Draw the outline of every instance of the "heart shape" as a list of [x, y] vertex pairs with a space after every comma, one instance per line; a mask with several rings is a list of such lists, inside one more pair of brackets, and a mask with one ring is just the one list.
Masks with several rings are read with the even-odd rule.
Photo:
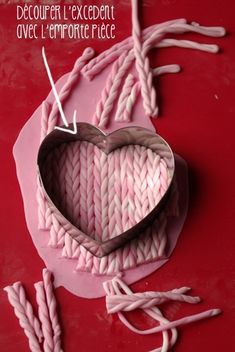
[[77, 123], [77, 134], [73, 135], [56, 130], [50, 133], [41, 144], [38, 155], [38, 170], [42, 188], [55, 217], [64, 229], [70, 235], [95, 256], [100, 257], [108, 254], [143, 231], [153, 220], [160, 209], [170, 189], [174, 173], [174, 156], [168, 144], [157, 134], [147, 129], [140, 127], [128, 127], [117, 130], [107, 135], [97, 128], [87, 123]]

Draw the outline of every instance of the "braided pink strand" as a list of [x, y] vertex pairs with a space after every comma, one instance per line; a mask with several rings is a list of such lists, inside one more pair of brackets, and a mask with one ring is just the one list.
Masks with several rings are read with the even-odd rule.
[[128, 199], [128, 207], [127, 212], [128, 210], [128, 219], [127, 223], [129, 228], [130, 228], [135, 225], [134, 215], [135, 209], [134, 198], [134, 194], [132, 186], [134, 182], [133, 160], [134, 158], [134, 148], [136, 148], [132, 145], [131, 144], [128, 148], [128, 151], [126, 159], [126, 167], [127, 179]]
[[[82, 74], [91, 80], [105, 68], [107, 67], [107, 65], [116, 60], [124, 51], [129, 50], [133, 47], [133, 39], [134, 38], [130, 37], [120, 42], [103, 52], [98, 56], [94, 58], [87, 63], [82, 70]], [[168, 26], [174, 23], [187, 23], [186, 19], [175, 19], [177, 20], [172, 20], [159, 24], [151, 26], [143, 30], [143, 39], [146, 40], [152, 32], [163, 27]]]
[[[135, 104], [140, 91], [140, 82], [136, 82], [132, 87], [130, 91], [129, 96], [127, 96], [123, 103], [123, 105], [125, 105], [123, 110], [122, 111], [122, 116], [120, 116], [118, 121], [124, 122], [122, 121], [128, 122], [131, 120], [131, 116], [133, 108]], [[179, 65], [164, 65], [166, 66], [161, 66], [156, 68], [152, 70], [153, 76], [159, 76], [164, 74], [173, 73], [177, 73], [181, 70]]]
[[26, 316], [27, 316], [29, 322], [34, 329], [34, 330], [40, 344], [42, 341], [42, 336], [43, 338], [41, 327], [39, 321], [36, 317], [33, 312], [33, 309], [31, 303], [27, 300], [26, 295], [24, 288], [21, 283], [22, 282], [15, 282], [12, 287], [14, 288], [16, 293], [18, 296], [20, 304], [24, 307]]
[[109, 239], [108, 222], [109, 222], [108, 213], [108, 185], [109, 181], [108, 176], [108, 170], [107, 155], [103, 152], [100, 159], [100, 168], [101, 176], [100, 174], [101, 180], [101, 190], [100, 188], [101, 194], [101, 216], [102, 236], [102, 241], [105, 241]]
[[74, 259], [79, 257], [80, 252], [79, 247], [79, 243], [75, 240], [67, 233], [65, 234], [64, 245], [62, 251], [62, 257], [64, 257]]
[[[105, 126], [108, 121], [108, 114], [112, 108], [112, 102], [110, 102], [110, 97], [112, 97], [111, 101], [112, 99], [113, 101], [113, 95], [115, 95], [114, 100], [116, 96], [115, 93], [111, 92], [113, 85], [117, 86], [120, 85], [120, 81], [118, 78], [119, 71], [126, 57], [126, 52], [124, 52], [114, 63], [112, 67], [111, 72], [108, 77], [104, 88], [102, 91], [101, 95], [101, 99], [98, 103], [96, 109], [96, 111], [93, 118], [93, 122], [97, 127], [97, 125], [100, 127]], [[105, 116], [104, 114], [105, 111]]]
[[112, 314], [121, 311], [130, 311], [139, 308], [143, 309], [147, 308], [151, 308], [155, 306], [171, 300], [180, 302], [184, 302], [194, 304], [200, 302], [200, 297], [195, 297], [189, 296], [171, 291], [167, 292], [149, 292], [139, 293], [128, 295], [111, 295], [106, 297], [106, 306], [108, 313]]
[[121, 150], [119, 148], [114, 155], [115, 165], [115, 175], [114, 188], [115, 192], [114, 197], [115, 206], [114, 211], [114, 215], [112, 216], [114, 223], [114, 231], [110, 234], [110, 238], [112, 238], [116, 236], [116, 234], [118, 234], [122, 233], [122, 216], [121, 207], [122, 209], [121, 200], [121, 195], [122, 193], [120, 181], [120, 174], [121, 170], [120, 157]]
[[[222, 27], [205, 27], [197, 25], [194, 23], [191, 25], [186, 24], [186, 19], [180, 19], [178, 20], [169, 21], [161, 24], [150, 27], [143, 31], [144, 50], [145, 55], [152, 46], [156, 40], [160, 40], [162, 36], [168, 32], [173, 33], [175, 32], [180, 34], [185, 32], [190, 31], [209, 36], [216, 37], [221, 37], [225, 35], [225, 29]], [[84, 74], [90, 79], [91, 79], [105, 68], [111, 62], [115, 60], [122, 54], [124, 50], [130, 50], [133, 45], [132, 38], [127, 38], [127, 39], [104, 52], [94, 59], [90, 61], [88, 65], [84, 67]], [[196, 49], [216, 53], [218, 49], [217, 45], [199, 44]], [[166, 44], [168, 40], [164, 40], [163, 47], [170, 46], [172, 45]], [[186, 25], [182, 28], [179, 28], [180, 25]], [[160, 43], [158, 43], [157, 46], [162, 47]], [[174, 28], [174, 24], [179, 26]]]
[[[76, 172], [74, 161], [79, 167], [79, 162], [76, 162], [81, 153], [79, 153], [79, 148], [78, 150], [78, 154], [76, 151], [79, 146], [77, 143], [73, 143], [70, 147], [66, 147], [65, 168], [66, 168], [65, 177], [65, 192], [64, 196], [66, 200], [66, 209], [67, 215], [70, 219], [73, 218], [76, 206], [76, 204], [74, 208], [74, 197], [77, 198], [77, 187], [78, 179], [74, 186], [74, 181], [78, 175], [78, 177], [82, 174], [80, 173], [74, 177], [74, 173]], [[79, 202], [80, 198], [79, 196], [78, 201]]]
[[44, 194], [44, 193], [40, 184], [39, 178], [37, 176], [37, 190], [36, 194], [38, 206], [38, 228], [42, 230], [46, 229], [46, 215], [48, 207]]
[[[74, 66], [68, 77], [67, 81], [59, 93], [59, 97], [62, 105], [69, 96], [72, 88], [76, 82], [79, 76], [81, 69], [85, 66], [86, 62], [90, 60], [94, 55], [94, 50], [91, 48], [86, 48], [82, 54], [81, 57], [79, 57]], [[54, 101], [48, 120], [48, 129], [47, 133], [51, 132], [54, 128], [57, 123], [58, 113], [59, 111], [58, 106], [56, 101]]]
[[95, 212], [94, 207], [95, 207], [93, 199], [94, 193], [94, 185], [93, 181], [94, 169], [94, 146], [90, 143], [88, 143], [87, 150], [87, 172], [86, 176], [87, 178], [86, 199], [86, 203], [87, 215], [88, 219], [87, 230], [90, 235], [94, 237], [95, 231]]
[[125, 226], [128, 226], [128, 193], [126, 173], [126, 167], [127, 165], [126, 160], [128, 152], [128, 149], [126, 145], [125, 147], [121, 148], [120, 151], [120, 163], [121, 169], [120, 167], [120, 172], [121, 196], [121, 214], [122, 218], [121, 223], [121, 234], [124, 230]]
[[66, 233], [66, 230], [65, 230], [57, 219], [55, 215], [52, 213], [51, 217], [52, 221], [52, 224], [50, 230], [50, 237], [48, 245], [53, 248], [59, 248], [63, 247]]
[[41, 143], [46, 136], [48, 132], [48, 123], [49, 115], [51, 108], [51, 104], [46, 101], [45, 100], [42, 104], [41, 124]]
[[53, 334], [53, 341], [54, 347], [53, 351], [56, 352], [61, 352], [62, 348], [61, 347], [61, 330], [57, 313], [57, 305], [55, 296], [53, 291], [53, 287], [51, 274], [49, 270], [47, 269], [43, 269], [43, 280], [46, 297], [47, 305], [49, 313], [49, 317], [51, 322]]
[[46, 294], [45, 294], [43, 282], [39, 282], [34, 284], [34, 285], [36, 292], [36, 298], [38, 306], [38, 313], [40, 321], [41, 321], [42, 327], [43, 336], [44, 336], [43, 348], [45, 352], [53, 352], [54, 350], [53, 334], [49, 315], [48, 308], [46, 300]]
[[94, 211], [95, 217], [94, 221], [95, 233], [95, 239], [101, 239], [102, 234], [101, 219], [101, 183], [100, 166], [100, 162], [101, 152], [99, 148], [95, 147], [94, 148], [94, 198]]
[[132, 0], [132, 31], [134, 46], [134, 51], [136, 62], [136, 68], [138, 73], [141, 86], [141, 92], [143, 99], [143, 104], [146, 115], [151, 116], [156, 116], [158, 113], [158, 109], [156, 105], [156, 93], [154, 88], [152, 84], [152, 73], [149, 65], [149, 61], [142, 49], [142, 42], [141, 44], [142, 36], [140, 26], [138, 20], [138, 0]]
[[[119, 319], [131, 330], [136, 333], [143, 335], [166, 331], [170, 329], [175, 329], [177, 326], [186, 324], [206, 318], [212, 317], [217, 315], [221, 313], [221, 309], [213, 309], [197, 314], [182, 318], [172, 322], [165, 320], [165, 322], [159, 319], [159, 310], [156, 310], [156, 306], [151, 308], [145, 308], [144, 311], [151, 316], [156, 320], [160, 322], [160, 326], [153, 328], [145, 330], [140, 330], [136, 328], [131, 324], [129, 322], [124, 316], [121, 312], [118, 312]], [[123, 281], [116, 277], [112, 281], [104, 283], [104, 288], [107, 295], [113, 295], [117, 294], [119, 295], [123, 295], [120, 288], [128, 295], [133, 295], [132, 291], [129, 288]], [[165, 345], [164, 350], [168, 352], [168, 348], [172, 347], [172, 342], [175, 343], [177, 336], [175, 331], [173, 330], [172, 338], [171, 343], [165, 340]], [[172, 293], [179, 293], [186, 292], [189, 288], [182, 288], [178, 290], [173, 290]], [[154, 351], [162, 351], [162, 349], [157, 349]], [[164, 339], [164, 334], [162, 338]], [[164, 346], [164, 340], [163, 344]]]
[[[103, 284], [105, 291], [107, 295], [121, 294], [121, 292], [119, 286], [121, 287], [123, 291], [127, 294], [132, 294], [132, 292], [128, 286], [123, 283], [124, 282], [117, 278], [114, 278], [112, 281], [106, 282]], [[156, 352], [167, 352], [169, 348], [173, 347], [177, 340], [177, 330], [175, 329], [171, 329], [171, 340], [169, 340], [168, 332], [166, 331], [162, 332], [163, 338], [163, 342], [161, 347], [157, 349], [153, 350]], [[145, 313], [151, 317], [156, 320], [161, 324], [165, 324], [169, 322], [166, 318], [164, 318], [161, 312], [157, 307], [152, 307], [154, 308], [147, 309], [143, 309]]]
[[78, 174], [78, 178], [80, 175], [80, 188], [79, 192], [80, 216], [79, 220], [81, 229], [86, 232], [87, 230], [89, 220], [88, 217], [87, 206], [86, 208], [87, 200], [87, 196], [86, 198], [87, 190], [87, 166], [88, 168], [87, 159], [87, 149], [88, 143], [84, 142], [80, 144], [80, 174]]
[[[108, 164], [108, 177], [109, 181], [108, 186], [108, 204], [109, 202], [108, 213], [109, 222], [108, 226], [109, 228], [109, 234], [110, 238], [114, 232], [115, 224], [115, 217], [112, 215], [114, 214], [116, 205], [115, 198], [116, 193], [115, 189], [116, 183], [115, 179], [116, 179], [115, 173], [119, 171], [115, 168], [116, 163], [118, 163], [118, 160], [116, 156], [115, 158], [116, 152], [114, 156], [110, 155], [109, 153], [108, 159], [109, 163]], [[116, 170], [115, 172], [113, 171]]]
[[[40, 336], [39, 324], [36, 323], [36, 319], [33, 315], [33, 313], [30, 307], [30, 303], [28, 302], [26, 303], [24, 295], [22, 292], [23, 288], [19, 290], [21, 290], [21, 298], [18, 291], [20, 283], [16, 283], [16, 284], [12, 286], [8, 286], [4, 288], [8, 295], [8, 299], [10, 303], [14, 309], [14, 312], [19, 321], [20, 325], [28, 339], [30, 350], [33, 352], [41, 352], [41, 350], [38, 339], [37, 334]], [[21, 304], [25, 302], [26, 306]], [[37, 330], [35, 332], [35, 326]]]
[[115, 116], [115, 121], [119, 121], [122, 120], [122, 116], [126, 106], [126, 103], [127, 99], [131, 92], [131, 90], [134, 84], [134, 78], [132, 74], [129, 74], [126, 79], [123, 86], [121, 93], [118, 100], [117, 106], [117, 110]]
[[[149, 63], [146, 57], [146, 59], [140, 68], [142, 68], [141, 72], [144, 74], [142, 76], [145, 80], [145, 90], [144, 90], [146, 98], [153, 102], [155, 101], [155, 91], [152, 86], [152, 72], [150, 72]], [[211, 52], [216, 53], [218, 50], [218, 46], [214, 45], [205, 44], [205, 45], [188, 41], [166, 40], [164, 45], [170, 46], [174, 45], [202, 50]], [[163, 34], [168, 31], [172, 33], [171, 24], [168, 29], [164, 26], [162, 26], [145, 41], [143, 45], [143, 51], [139, 49], [139, 59], [142, 54], [143, 58], [151, 48], [153, 44], [160, 40]], [[114, 100], [116, 99], [117, 89], [114, 88], [114, 94], [110, 94], [107, 104], [102, 113], [101, 110], [102, 107], [99, 103], [98, 108], [99, 114], [103, 114], [103, 118], [104, 122], [100, 124], [100, 127], [105, 127], [107, 122], [108, 118], [107, 114], [109, 114], [113, 106]], [[193, 26], [188, 25], [182, 28], [174, 27], [175, 22], [172, 24], [173, 29], [180, 33], [186, 31], [197, 31], [203, 34], [211, 34], [211, 28], [203, 27], [199, 30]], [[131, 49], [119, 71], [124, 75], [127, 72], [134, 58], [134, 51]], [[225, 32], [220, 28], [215, 30], [217, 35], [221, 35]], [[150, 73], [144, 77], [145, 70]], [[180, 26], [182, 24], [177, 22], [176, 25]], [[154, 102], [152, 106], [155, 106]], [[182, 26], [185, 24], [183, 22]], [[155, 110], [157, 113], [157, 108]], [[138, 89], [137, 92], [138, 95]]]

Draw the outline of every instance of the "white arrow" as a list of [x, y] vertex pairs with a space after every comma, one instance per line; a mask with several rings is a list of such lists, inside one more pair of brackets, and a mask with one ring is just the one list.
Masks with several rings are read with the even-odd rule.
[[61, 117], [66, 128], [58, 127], [60, 126], [55, 126], [55, 130], [56, 129], [72, 134], [76, 134], [77, 132], [76, 116], [77, 112], [78, 111], [74, 110], [73, 119], [73, 129], [68, 128], [69, 126], [69, 124], [64, 113], [60, 100], [60, 99], [55, 86], [50, 70], [47, 60], [44, 47], [42, 47], [42, 55], [44, 63], [48, 76], [52, 89], [53, 93], [55, 97]]

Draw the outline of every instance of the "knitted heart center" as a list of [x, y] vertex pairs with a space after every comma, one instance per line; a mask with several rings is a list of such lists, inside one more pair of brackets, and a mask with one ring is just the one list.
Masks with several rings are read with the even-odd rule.
[[67, 219], [80, 230], [94, 239], [104, 242], [121, 234], [136, 225], [147, 216], [160, 201], [168, 189], [170, 178], [165, 160], [152, 150], [144, 146], [136, 145], [126, 145], [116, 149], [107, 155], [95, 145], [86, 141], [75, 141], [68, 143], [63, 143], [49, 153], [45, 161], [42, 172], [42, 177], [47, 190], [54, 204]]

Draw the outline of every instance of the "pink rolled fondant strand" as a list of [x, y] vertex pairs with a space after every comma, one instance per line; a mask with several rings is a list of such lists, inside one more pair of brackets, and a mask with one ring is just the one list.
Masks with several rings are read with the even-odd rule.
[[[171, 33], [177, 32], [175, 33], [181, 34], [190, 31], [198, 33], [204, 35], [215, 37], [220, 37], [225, 35], [225, 29], [222, 27], [209, 27], [201, 26], [193, 24], [187, 24], [185, 19], [179, 19], [165, 22], [160, 24], [149, 27], [143, 31], [144, 49], [146, 51], [150, 49], [157, 38], [161, 38], [161, 37], [168, 32]], [[133, 47], [133, 43], [132, 38], [127, 38], [126, 40], [114, 46], [101, 54], [96, 58], [90, 61], [88, 65], [84, 67], [83, 73], [91, 79], [105, 68], [111, 62], [115, 60], [122, 54], [124, 50], [129, 50]], [[217, 46], [212, 46], [207, 47], [201, 44], [197, 49], [200, 50], [212, 52], [217, 52]], [[159, 46], [161, 47], [160, 41]]]
[[87, 230], [89, 220], [88, 216], [87, 207], [87, 180], [88, 182], [87, 175], [87, 150], [88, 144], [89, 143], [85, 142], [80, 144], [79, 149], [81, 151], [77, 153], [80, 157], [80, 164], [79, 169], [80, 167], [80, 172], [75, 176], [74, 181], [77, 178], [81, 179], [80, 180], [80, 187], [79, 191], [77, 190], [72, 191], [72, 192], [71, 196], [75, 196], [76, 198], [75, 194], [79, 194], [79, 207], [80, 211], [79, 224], [82, 230], [86, 232]]
[[62, 227], [56, 216], [55, 216], [53, 212], [51, 216], [52, 222], [50, 230], [50, 238], [48, 244], [50, 247], [55, 248], [62, 248], [64, 244], [64, 239], [66, 234], [66, 230]]
[[42, 342], [42, 338], [43, 336], [39, 320], [37, 318], [34, 314], [33, 309], [31, 303], [27, 300], [25, 290], [21, 282], [17, 282], [12, 285], [12, 286], [15, 290], [16, 294], [18, 295], [20, 304], [24, 307], [25, 311], [25, 313], [29, 321], [29, 322], [34, 329], [34, 330], [39, 342], [41, 343]]
[[132, 52], [130, 52], [126, 55], [124, 55], [124, 59], [120, 65], [110, 87], [109, 93], [106, 100], [105, 99], [103, 110], [100, 117], [99, 127], [103, 128], [107, 126], [109, 119], [111, 113], [115, 102], [118, 97], [120, 88], [123, 80], [127, 73], [133, 60], [132, 56]]
[[[126, 97], [124, 103], [123, 101], [124, 108], [122, 111], [122, 116], [119, 116], [119, 121], [124, 122], [122, 121], [128, 122], [131, 120], [131, 116], [133, 108], [135, 104], [140, 91], [140, 82], [136, 82], [132, 87], [128, 96]], [[181, 70], [179, 65], [173, 65], [175, 64], [171, 65], [167, 65], [158, 67], [152, 70], [153, 76], [159, 76], [164, 74], [173, 73], [177, 73]]]
[[139, 308], [150, 308], [156, 305], [158, 305], [170, 300], [174, 301], [185, 302], [194, 304], [200, 302], [200, 297], [195, 297], [189, 296], [179, 293], [170, 291], [168, 292], [150, 292], [138, 293], [130, 295], [112, 295], [106, 297], [106, 306], [108, 313], [115, 313], [119, 311], [130, 311]]
[[[168, 336], [163, 334], [163, 346], [158, 349], [153, 350], [156, 351], [167, 351], [176, 341], [177, 335], [175, 329], [177, 326], [182, 325], [203, 319], [215, 316], [221, 313], [221, 309], [213, 309], [197, 314], [182, 318], [172, 322], [161, 320], [161, 313], [159, 316], [159, 311], [157, 307], [152, 307], [150, 308], [142, 308], [146, 313], [156, 320], [160, 322], [160, 325], [154, 328], [149, 329], [145, 330], [140, 330], [134, 327], [124, 316], [121, 312], [118, 312], [119, 319], [131, 330], [136, 333], [143, 335], [150, 334], [158, 332], [165, 332], [170, 329], [173, 331], [172, 335], [172, 339], [169, 344]], [[118, 277], [117, 277], [112, 280], [104, 283], [104, 288], [107, 296], [112, 296], [116, 294], [120, 296], [123, 295], [123, 292], [128, 295], [133, 295], [133, 293], [127, 285]], [[181, 294], [187, 292], [188, 288], [187, 287], [176, 290], [176, 289], [171, 292]]]
[[62, 257], [73, 259], [77, 259], [78, 258], [80, 254], [79, 247], [79, 243], [75, 240], [67, 233], [65, 235], [64, 241], [64, 245], [62, 251]]
[[119, 58], [119, 59], [115, 61], [112, 67], [105, 86], [101, 94], [101, 98], [97, 105], [95, 113], [93, 117], [93, 124], [97, 126], [104, 125], [108, 122], [105, 120], [101, 121], [101, 117], [104, 110], [105, 103], [107, 106], [107, 101], [109, 96], [111, 87], [113, 86], [114, 80], [116, 80], [117, 73], [118, 73], [120, 68], [124, 61], [126, 56], [126, 52], [124, 52]]
[[53, 352], [54, 350], [53, 333], [50, 319], [49, 314], [44, 287], [43, 282], [39, 282], [34, 284], [34, 285], [36, 292], [36, 298], [38, 306], [38, 315], [41, 322], [43, 335], [44, 336], [43, 349], [46, 352]]
[[45, 101], [42, 104], [41, 122], [41, 141], [45, 138], [48, 133], [48, 122], [49, 116], [51, 109], [51, 104], [49, 102]]
[[142, 39], [142, 34], [139, 23], [138, 18], [138, 0], [132, 0], [132, 32], [134, 47], [134, 52], [136, 63], [136, 68], [138, 73], [141, 86], [141, 92], [143, 100], [143, 104], [145, 112], [147, 116], [151, 116], [153, 117], [158, 115], [158, 109], [156, 103], [156, 92], [153, 86], [152, 81], [152, 72], [150, 68], [149, 60], [143, 50]]
[[[132, 294], [132, 292], [129, 287], [116, 277], [112, 280], [107, 282], [104, 282], [103, 286], [107, 296], [117, 294], [121, 294], [121, 289], [127, 294]], [[167, 331], [163, 331], [162, 333], [163, 337], [163, 342], [161, 347], [157, 349], [153, 350], [156, 352], [167, 352], [169, 348], [170, 348], [174, 345], [177, 340], [177, 331], [174, 327], [174, 329], [171, 329], [171, 339], [169, 340], [168, 332]], [[170, 322], [165, 318], [164, 318], [161, 312], [157, 307], [147, 309], [143, 309], [144, 312], [151, 317], [156, 320], [161, 324], [165, 324]]]
[[[13, 306], [15, 314], [19, 321], [19, 323], [28, 339], [30, 350], [33, 352], [41, 352], [41, 348], [39, 342], [39, 338], [41, 341], [41, 335], [40, 330], [39, 323], [34, 316], [32, 311], [30, 303], [25, 299], [25, 295], [22, 294], [23, 290], [21, 283], [17, 283], [12, 286], [8, 286], [4, 288], [8, 295], [8, 299], [11, 305]], [[21, 291], [21, 293], [18, 292]]]
[[62, 351], [61, 344], [61, 329], [58, 317], [57, 310], [57, 305], [55, 296], [53, 290], [52, 277], [51, 272], [47, 269], [43, 269], [43, 281], [46, 298], [47, 305], [49, 314], [49, 318], [51, 322], [53, 336], [54, 352], [60, 352]]
[[[133, 40], [132, 36], [114, 45], [110, 48], [104, 51], [96, 57], [92, 59], [86, 64], [82, 70], [82, 74], [90, 80], [98, 74], [111, 63], [117, 59], [124, 51], [129, 50], [133, 47]], [[175, 19], [151, 26], [143, 30], [143, 39], [146, 40], [149, 36], [151, 34], [157, 29], [167, 26], [171, 25], [173, 23], [187, 23], [186, 19]]]
[[203, 51], [212, 53], [216, 53], [219, 51], [219, 47], [217, 45], [211, 44], [204, 44], [193, 41], [185, 40], [169, 39], [171, 38], [167, 39], [162, 39], [158, 44], [157, 42], [156, 48], [160, 48], [175, 47], [185, 48]]
[[93, 200], [95, 205], [94, 208], [94, 233], [95, 239], [100, 240], [102, 235], [101, 218], [101, 185], [100, 164], [100, 159], [101, 153], [99, 148], [95, 147], [94, 150], [94, 176], [93, 174], [94, 180], [94, 196]]
[[115, 121], [119, 121], [122, 120], [122, 116], [126, 106], [126, 101], [131, 92], [131, 90], [133, 86], [135, 81], [133, 75], [131, 74], [129, 74], [126, 78], [121, 92], [118, 101], [117, 106], [117, 110], [115, 116]]
[[[62, 105], [69, 96], [72, 88], [77, 81], [78, 78], [80, 74], [81, 69], [85, 66], [86, 62], [90, 60], [94, 55], [94, 50], [91, 48], [86, 48], [82, 54], [81, 57], [79, 57], [70, 73], [66, 82], [59, 93], [59, 97]], [[59, 112], [57, 103], [56, 100], [53, 104], [48, 120], [48, 129], [47, 133], [51, 132], [54, 128], [57, 122], [58, 115], [58, 111]]]

